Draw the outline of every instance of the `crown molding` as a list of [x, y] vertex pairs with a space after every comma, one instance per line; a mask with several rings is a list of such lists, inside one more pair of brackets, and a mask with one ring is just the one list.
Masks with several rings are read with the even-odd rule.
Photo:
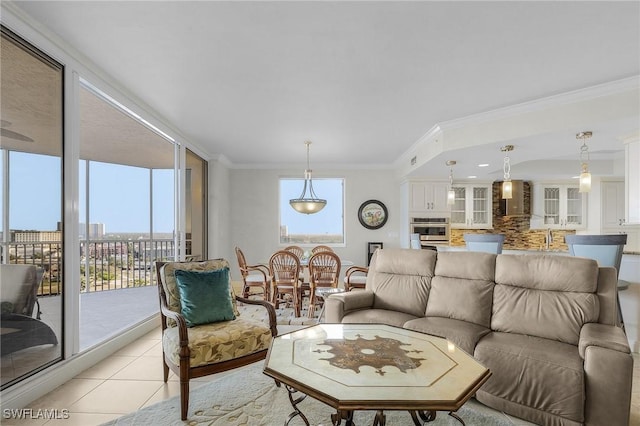
[[471, 115], [439, 123], [439, 126], [445, 131], [451, 129], [480, 124], [543, 110], [555, 107], [587, 101], [598, 98], [635, 90], [640, 91], [640, 75], [635, 75], [630, 77], [555, 95], [521, 103], [497, 109]]

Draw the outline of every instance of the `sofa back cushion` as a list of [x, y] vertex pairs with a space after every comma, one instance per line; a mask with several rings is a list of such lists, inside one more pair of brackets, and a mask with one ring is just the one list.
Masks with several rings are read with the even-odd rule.
[[523, 334], [551, 339], [570, 344], [577, 344], [581, 328], [585, 323], [598, 321], [599, 311], [599, 303], [597, 295], [598, 271], [597, 262], [591, 259], [552, 255], [498, 255], [496, 262], [496, 269], [492, 319], [491, 328], [495, 331]]
[[429, 295], [429, 290], [434, 272], [437, 252], [430, 250], [400, 249], [378, 249], [372, 259], [367, 279], [367, 289], [375, 292], [374, 309], [384, 309], [397, 311], [420, 317], [424, 315]]
[[433, 317], [443, 317], [466, 321], [489, 328], [490, 324], [492, 309], [496, 254], [481, 252], [464, 252], [439, 252], [437, 258], [434, 277], [431, 282], [431, 287], [426, 310], [426, 316]]

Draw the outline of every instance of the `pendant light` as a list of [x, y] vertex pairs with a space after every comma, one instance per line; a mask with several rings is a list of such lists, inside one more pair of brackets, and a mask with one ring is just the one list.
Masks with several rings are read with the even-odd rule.
[[456, 163], [456, 161], [454, 160], [447, 160], [446, 165], [450, 167], [449, 182], [450, 184], [449, 189], [447, 195], [447, 205], [451, 205], [455, 204], [455, 192], [453, 188], [453, 167]]
[[307, 149], [307, 167], [304, 176], [304, 184], [302, 192], [299, 198], [294, 199], [290, 199], [290, 204], [293, 209], [300, 213], [307, 214], [313, 214], [319, 212], [325, 207], [327, 202], [325, 199], [321, 199], [317, 197], [313, 189], [312, 178], [312, 171], [309, 166], [309, 148], [311, 144], [311, 141], [304, 141]]
[[591, 188], [591, 175], [588, 169], [589, 155], [588, 147], [586, 143], [587, 138], [588, 139], [592, 137], [592, 131], [579, 132], [581, 133], [576, 134], [576, 139], [582, 140], [582, 145], [580, 151], [581, 171], [579, 181], [579, 193], [589, 192]]
[[501, 151], [505, 153], [503, 168], [504, 174], [504, 180], [502, 186], [502, 199], [512, 199], [512, 183], [510, 177], [510, 159], [508, 153], [514, 149], [514, 145], [507, 145], [503, 147], [502, 146]]

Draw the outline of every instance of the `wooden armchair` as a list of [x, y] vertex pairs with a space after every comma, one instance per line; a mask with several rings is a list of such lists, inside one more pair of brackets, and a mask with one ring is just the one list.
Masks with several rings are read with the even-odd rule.
[[248, 265], [244, 254], [240, 248], [236, 246], [235, 250], [238, 263], [243, 282], [242, 297], [249, 298], [251, 287], [258, 287], [262, 289], [263, 297], [265, 301], [271, 301], [270, 291], [271, 287], [271, 278], [268, 267], [260, 264], [256, 265]]
[[344, 283], [344, 287], [346, 291], [350, 291], [355, 288], [364, 289], [366, 285], [366, 280], [368, 272], [368, 267], [352, 266], [346, 270], [345, 274]]
[[[248, 299], [234, 296], [229, 277], [229, 263], [223, 259], [193, 262], [156, 262], [162, 334], [164, 382], [168, 381], [169, 369], [178, 375], [180, 381], [181, 419], [186, 420], [188, 412], [190, 379], [228, 370], [249, 364], [265, 358], [272, 338], [277, 335], [275, 310], [271, 304], [265, 301]], [[269, 323], [241, 318], [235, 301], [247, 304], [263, 305], [267, 311]]]

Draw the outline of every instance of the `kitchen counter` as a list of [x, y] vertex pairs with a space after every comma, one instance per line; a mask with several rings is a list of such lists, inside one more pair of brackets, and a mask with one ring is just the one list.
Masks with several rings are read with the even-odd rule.
[[[566, 255], [570, 255], [567, 250], [543, 250], [528, 248], [523, 248], [519, 249], [503, 249], [502, 253], [507, 254], [543, 254]], [[438, 251], [463, 251], [467, 250], [465, 245], [459, 246], [454, 246], [438, 245], [437, 247]], [[623, 255], [640, 255], [640, 252], [636, 251], [623, 251]]]

